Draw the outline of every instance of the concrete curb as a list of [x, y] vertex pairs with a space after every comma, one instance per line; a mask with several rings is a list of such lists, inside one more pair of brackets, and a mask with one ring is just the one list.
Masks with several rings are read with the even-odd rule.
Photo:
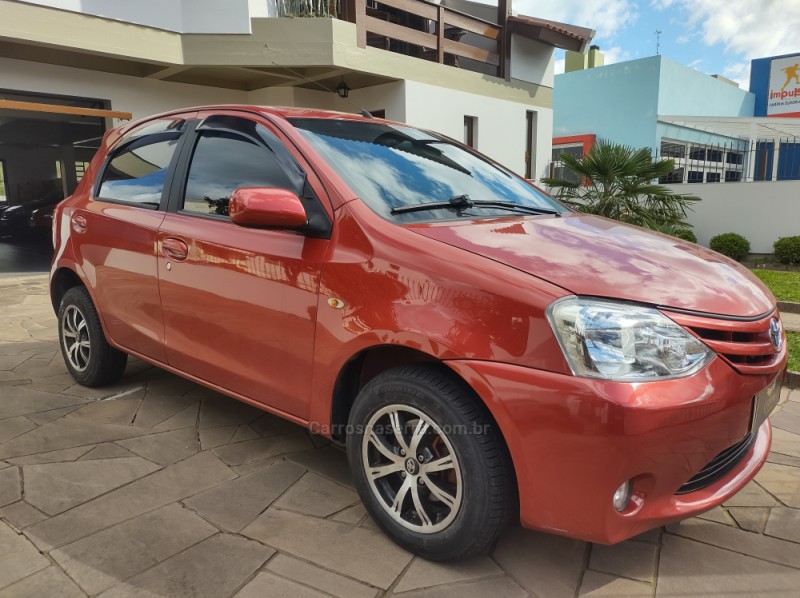
[[787, 371], [784, 380], [784, 386], [790, 388], [800, 388], [800, 372]]
[[777, 304], [778, 308], [781, 313], [791, 313], [800, 314], [800, 303], [782, 301], [778, 301]]

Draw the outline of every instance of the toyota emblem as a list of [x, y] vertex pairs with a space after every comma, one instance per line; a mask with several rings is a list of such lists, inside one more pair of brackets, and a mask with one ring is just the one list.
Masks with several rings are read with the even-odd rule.
[[780, 349], [782, 340], [781, 329], [781, 324], [777, 318], [772, 318], [769, 329], [769, 333], [770, 339], [772, 343], [776, 350]]

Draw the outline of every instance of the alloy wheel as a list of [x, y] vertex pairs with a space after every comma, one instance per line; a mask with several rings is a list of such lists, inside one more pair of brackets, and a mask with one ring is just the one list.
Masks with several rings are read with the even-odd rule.
[[64, 354], [72, 367], [79, 372], [85, 371], [91, 360], [91, 349], [89, 329], [86, 319], [80, 310], [74, 305], [69, 305], [64, 311], [61, 319], [62, 333], [62, 341]]
[[462, 502], [463, 484], [458, 458], [449, 439], [439, 426], [425, 413], [411, 406], [394, 404], [382, 408], [373, 414], [362, 437], [363, 467], [371, 489], [383, 508], [398, 524], [414, 532], [426, 534], [438, 532], [451, 524], [458, 514]]

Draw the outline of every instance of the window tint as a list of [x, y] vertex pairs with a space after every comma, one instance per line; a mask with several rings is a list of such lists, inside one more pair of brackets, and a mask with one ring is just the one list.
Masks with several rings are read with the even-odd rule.
[[282, 167], [272, 150], [248, 138], [228, 133], [212, 132], [204, 134], [199, 138], [191, 162], [186, 188], [183, 210], [194, 213], [228, 215], [228, 205], [231, 194], [235, 189], [243, 187], [275, 187], [288, 189], [299, 195], [302, 191], [302, 178], [294, 174], [290, 177]]
[[169, 164], [178, 142], [177, 138], [149, 143], [135, 142], [114, 157], [105, 170], [98, 194], [101, 198], [155, 206], [159, 205]]

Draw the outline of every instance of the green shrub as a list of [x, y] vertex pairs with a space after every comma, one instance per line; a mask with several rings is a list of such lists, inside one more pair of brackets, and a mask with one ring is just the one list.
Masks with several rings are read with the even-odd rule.
[[775, 257], [780, 263], [794, 265], [800, 264], [800, 236], [780, 237], [774, 244], [774, 253]]
[[737, 261], [741, 261], [750, 251], [750, 242], [744, 237], [736, 233], [724, 233], [711, 238], [709, 245], [711, 249]]
[[689, 229], [678, 229], [672, 235], [683, 240], [694, 243], [697, 243], [697, 238], [693, 231]]

